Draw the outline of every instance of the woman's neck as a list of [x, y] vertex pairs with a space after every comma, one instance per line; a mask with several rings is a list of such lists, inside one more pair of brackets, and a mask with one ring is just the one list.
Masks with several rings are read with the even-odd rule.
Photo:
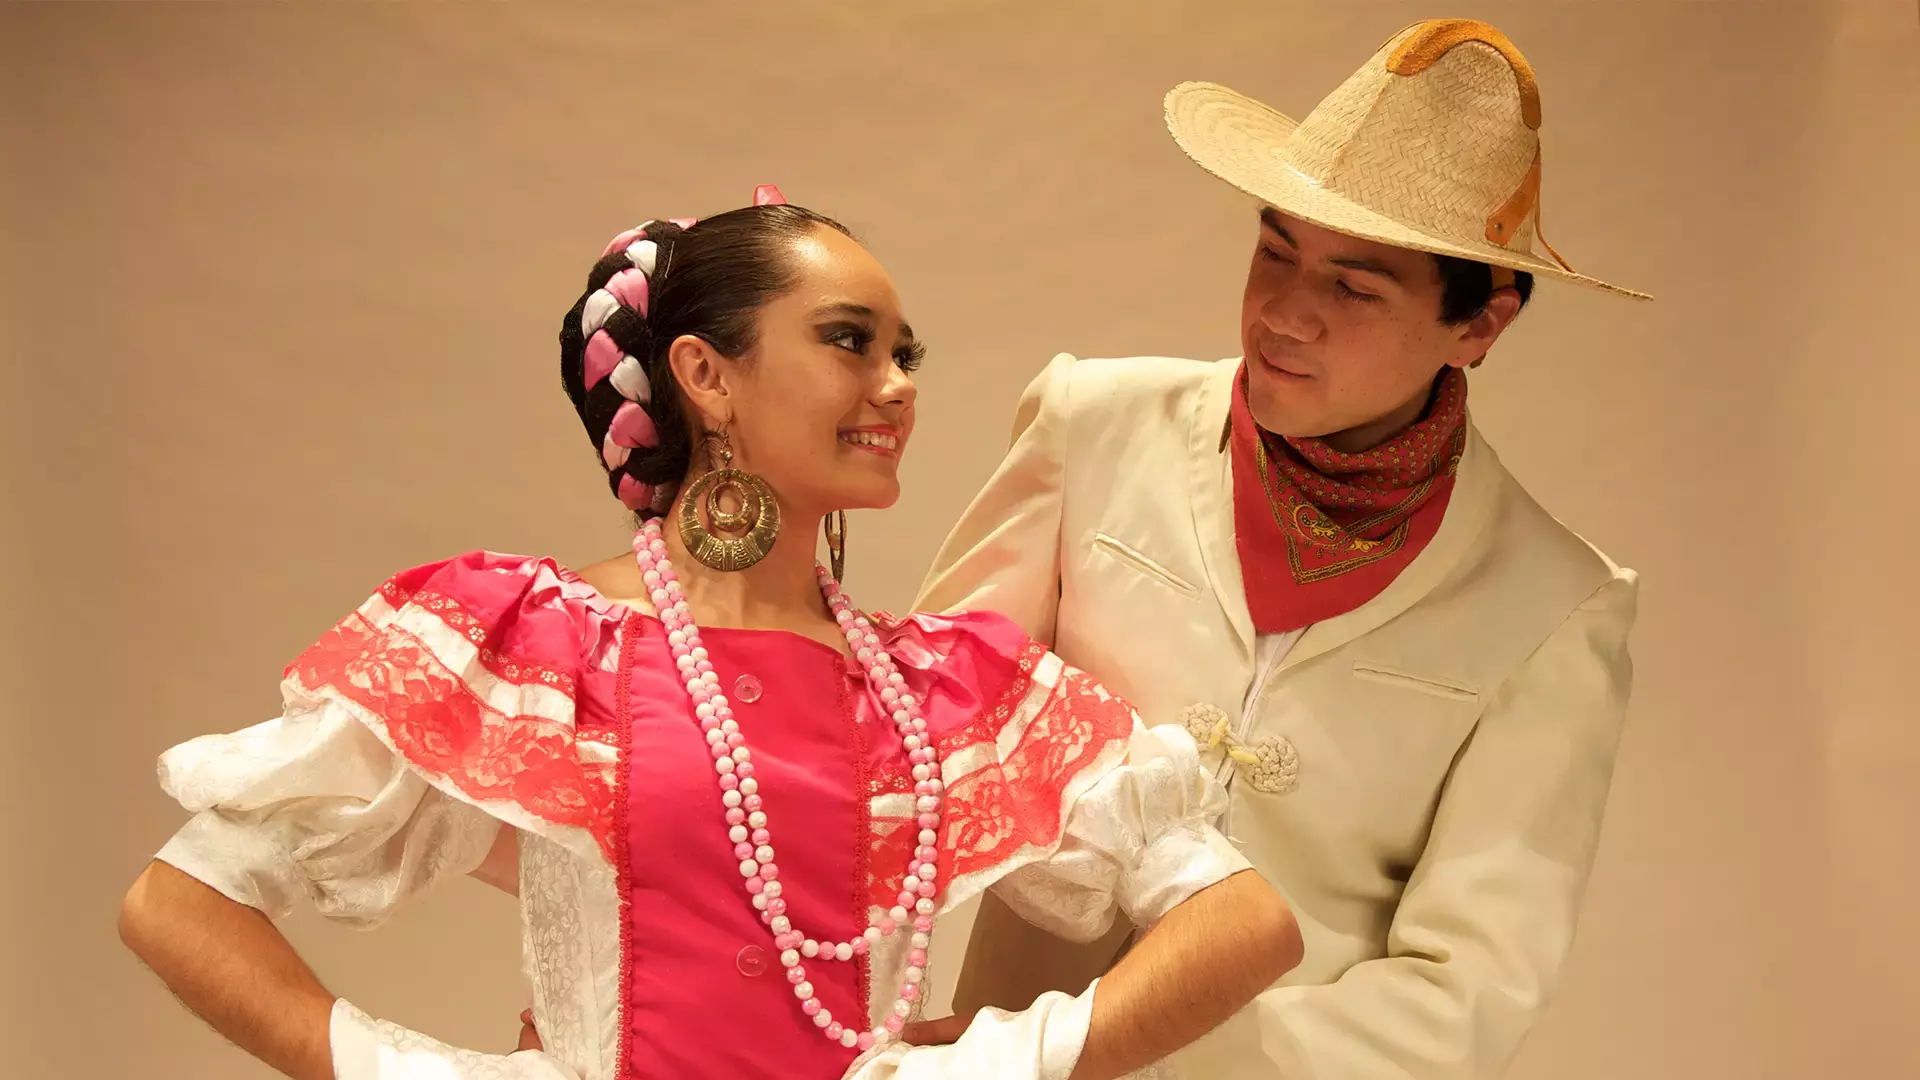
[[[722, 571], [706, 566], [691, 555], [677, 530], [678, 505], [664, 519], [662, 532], [671, 560], [699, 624], [717, 627], [790, 630], [805, 633], [814, 628], [838, 633], [817, 581], [814, 538], [820, 526], [819, 515], [790, 514], [782, 507], [782, 525], [776, 542], [759, 563], [740, 571]], [[840, 638], [809, 634], [830, 642]]]

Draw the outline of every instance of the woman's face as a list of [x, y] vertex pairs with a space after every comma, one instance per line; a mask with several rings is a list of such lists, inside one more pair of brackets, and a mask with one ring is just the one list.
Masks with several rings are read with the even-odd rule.
[[[708, 354], [707, 387], [683, 368], [682, 383], [705, 424], [724, 419], [736, 467], [760, 475], [773, 489], [790, 515], [820, 515], [839, 509], [882, 508], [893, 504], [899, 496], [898, 466], [913, 427], [916, 390], [910, 373], [919, 366], [922, 351], [902, 315], [893, 284], [881, 265], [857, 241], [823, 226], [792, 244], [789, 256], [799, 284], [760, 309], [756, 347], [743, 363]], [[709, 467], [705, 452], [696, 446], [692, 466], [695, 475]]]

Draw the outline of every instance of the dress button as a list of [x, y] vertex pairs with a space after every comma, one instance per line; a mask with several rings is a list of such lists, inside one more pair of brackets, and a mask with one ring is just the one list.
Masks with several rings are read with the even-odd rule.
[[761, 946], [750, 945], [740, 950], [736, 958], [736, 965], [741, 974], [748, 977], [758, 977], [766, 971], [768, 964], [765, 950]]
[[757, 701], [762, 693], [762, 686], [759, 680], [754, 676], [749, 674], [739, 676], [734, 683], [734, 698], [742, 702], [749, 703]]

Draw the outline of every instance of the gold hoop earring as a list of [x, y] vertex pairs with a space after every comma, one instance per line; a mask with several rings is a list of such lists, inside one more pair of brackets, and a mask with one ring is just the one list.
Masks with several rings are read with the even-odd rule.
[[846, 517], [844, 510], [835, 510], [824, 519], [823, 524], [829, 555], [830, 571], [835, 582], [843, 582], [845, 559]]
[[[709, 470], [694, 481], [683, 497], [678, 517], [678, 532], [688, 552], [704, 565], [725, 572], [748, 569], [763, 559], [777, 540], [780, 524], [779, 505], [770, 487], [759, 476], [733, 468], [730, 440], [723, 428], [708, 435], [705, 441], [711, 443]], [[739, 503], [739, 510], [727, 511], [721, 496], [731, 493]], [[702, 525], [697, 511], [704, 502], [710, 525]]]

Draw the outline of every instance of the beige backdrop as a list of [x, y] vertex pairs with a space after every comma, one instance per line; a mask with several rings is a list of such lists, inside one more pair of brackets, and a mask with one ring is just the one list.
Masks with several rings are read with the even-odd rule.
[[[1587, 916], [1558, 1001], [1522, 1054], [1516, 1076], [1560, 1079], [1920, 1075], [1913, 1033], [1915, 771], [1913, 503], [1920, 352], [1913, 346], [1920, 37], [1914, 3], [1207, 3], [822, 0], [781, 5], [14, 5], [0, 8], [6, 451], [5, 751], [0, 1024], [8, 1077], [260, 1077], [265, 1074], [181, 1012], [114, 940], [119, 893], [182, 817], [154, 788], [151, 759], [170, 742], [268, 717], [282, 663], [397, 568], [478, 546], [592, 560], [622, 548], [622, 525], [557, 383], [555, 330], [606, 236], [642, 218], [727, 209], [764, 181], [853, 225], [891, 269], [932, 350], [901, 506], [851, 525], [851, 591], [873, 606], [905, 605], [941, 537], [1002, 450], [1016, 393], [1052, 352], [1231, 354], [1252, 209], [1182, 159], [1159, 125], [1159, 95], [1182, 78], [1219, 79], [1300, 115], [1399, 27], [1427, 15], [1477, 14], [1506, 28], [1543, 74], [1549, 235], [1575, 264], [1661, 295], [1649, 308], [1550, 285], [1474, 380], [1477, 418], [1538, 498], [1644, 577], [1639, 683]], [[508, 1047], [522, 1000], [512, 903], [463, 881], [369, 936], [298, 920], [290, 931], [333, 987], [374, 1011], [463, 1043]]]

